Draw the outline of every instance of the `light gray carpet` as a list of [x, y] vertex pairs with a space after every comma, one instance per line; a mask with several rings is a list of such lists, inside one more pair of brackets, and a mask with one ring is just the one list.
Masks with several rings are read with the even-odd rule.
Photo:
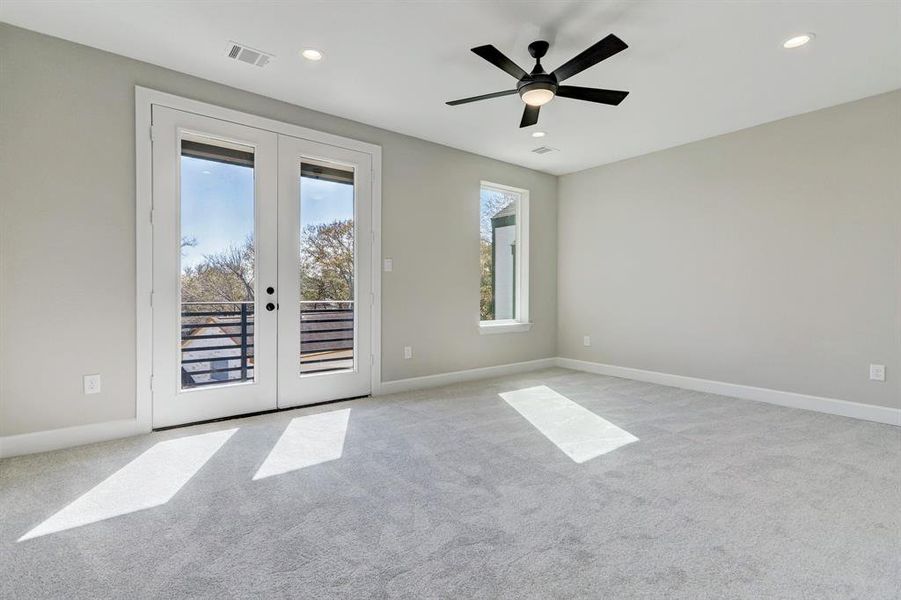
[[[6, 460], [0, 463], [0, 582], [3, 598], [670, 598], [898, 598], [901, 585], [901, 428], [554, 368], [519, 376], [175, 430], [58, 452]], [[238, 427], [236, 431], [167, 504], [20, 542], [16, 540], [161, 441]], [[638, 437], [638, 441], [578, 465], [496, 394], [543, 384]], [[259, 480], [252, 478], [294, 416], [351, 408], [342, 457], [335, 460]]]

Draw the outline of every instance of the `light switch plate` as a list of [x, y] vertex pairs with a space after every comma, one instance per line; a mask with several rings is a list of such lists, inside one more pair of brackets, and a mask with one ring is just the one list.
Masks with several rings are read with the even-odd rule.
[[411, 359], [412, 357], [412, 347], [410, 346], [405, 346], [404, 349], [404, 359]]
[[389, 272], [393, 271], [393, 259], [389, 258], [385, 258], [383, 261], [383, 268], [384, 272]]
[[101, 378], [100, 374], [83, 375], [83, 394], [96, 394], [101, 392]]
[[591, 341], [590, 336], [585, 335], [587, 336], [583, 336], [583, 346], [588, 347], [592, 346], [591, 345]]
[[869, 367], [869, 379], [875, 381], [885, 381], [885, 365], [871, 364]]

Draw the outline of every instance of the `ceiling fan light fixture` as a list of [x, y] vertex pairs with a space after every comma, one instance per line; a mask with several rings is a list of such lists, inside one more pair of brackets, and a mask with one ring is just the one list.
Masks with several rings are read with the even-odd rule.
[[522, 100], [527, 104], [531, 106], [541, 106], [551, 101], [555, 95], [553, 91], [545, 89], [528, 90], [522, 94]]
[[551, 86], [544, 84], [531, 84], [523, 87], [520, 91], [521, 99], [527, 104], [531, 106], [541, 106], [551, 101], [555, 96], [555, 91]]

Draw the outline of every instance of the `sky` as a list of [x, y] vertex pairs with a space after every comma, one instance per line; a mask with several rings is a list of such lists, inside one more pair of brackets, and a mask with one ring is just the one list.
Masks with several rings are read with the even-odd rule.
[[[249, 167], [232, 165], [191, 157], [181, 157], [181, 217], [182, 237], [196, 239], [196, 246], [182, 248], [182, 266], [194, 266], [202, 262], [205, 255], [221, 252], [231, 245], [241, 245], [253, 231], [253, 170]], [[301, 181], [301, 225], [315, 224], [353, 218], [353, 186], [303, 177]]]
[[517, 195], [513, 193], [507, 193], [497, 190], [487, 189], [483, 187], [480, 191], [480, 233], [483, 239], [491, 241], [491, 218], [512, 202], [516, 200]]

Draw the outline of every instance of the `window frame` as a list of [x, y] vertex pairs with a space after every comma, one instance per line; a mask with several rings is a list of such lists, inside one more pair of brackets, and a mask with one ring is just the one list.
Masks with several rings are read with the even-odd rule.
[[527, 189], [481, 180], [479, 190], [479, 202], [481, 202], [481, 191], [487, 189], [507, 193], [517, 194], [515, 231], [516, 237], [515, 258], [514, 319], [479, 321], [479, 334], [491, 334], [525, 332], [531, 329], [532, 324], [529, 320], [529, 202], [530, 193]]

